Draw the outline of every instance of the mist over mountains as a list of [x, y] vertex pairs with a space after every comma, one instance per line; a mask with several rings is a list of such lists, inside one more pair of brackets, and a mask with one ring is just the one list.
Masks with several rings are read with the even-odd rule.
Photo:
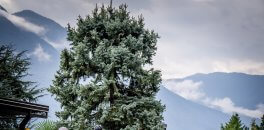
[[[29, 71], [29, 73], [33, 75], [27, 79], [37, 82], [38, 86], [42, 88], [48, 88], [52, 82], [52, 80], [56, 71], [59, 67], [59, 60], [60, 48], [56, 48], [51, 42], [62, 41], [66, 41], [66, 29], [61, 26], [52, 20], [42, 16], [32, 11], [28, 10], [22, 11], [12, 14], [10, 14], [6, 11], [0, 10], [0, 45], [4, 44], [8, 44], [13, 46], [16, 50], [18, 52], [26, 50], [26, 56], [31, 59], [31, 65]], [[55, 110], [54, 108], [59, 109], [59, 104], [55, 102], [53, 98], [49, 95], [44, 98], [39, 100], [41, 103], [49, 105], [51, 107], [50, 112], [50, 117], [55, 118], [54, 114]], [[59, 42], [56, 44], [63, 46]]]
[[[171, 79], [164, 81], [157, 97], [162, 103], [166, 105], [166, 110], [164, 113], [165, 122], [168, 126], [168, 130], [207, 130], [220, 129], [221, 123], [226, 123], [233, 111], [237, 112], [242, 115], [242, 120], [248, 125], [252, 118], [257, 118], [258, 114], [264, 113], [264, 107], [262, 106], [264, 103], [264, 76], [260, 75], [249, 75], [241, 73], [218, 73], [202, 74], [197, 74], [180, 79]], [[11, 44], [19, 51], [27, 50], [27, 56], [31, 58], [32, 65], [30, 67], [30, 73], [34, 75], [28, 79], [38, 82], [39, 87], [46, 88], [50, 86], [55, 73], [59, 66], [59, 57], [61, 49], [69, 47], [69, 44], [66, 39], [67, 31], [66, 29], [51, 19], [42, 16], [30, 10], [25, 10], [11, 14], [0, 5], [0, 45], [5, 44]], [[54, 112], [60, 109], [59, 104], [49, 94], [39, 102], [50, 106], [50, 119], [56, 119]], [[190, 123], [192, 125], [186, 125]]]
[[[178, 79], [171, 79], [163, 81], [163, 86], [159, 92], [158, 97], [166, 104], [165, 121], [168, 120], [167, 122], [177, 120], [177, 121], [169, 123], [174, 127], [170, 129], [176, 128], [180, 130], [181, 129], [189, 129], [193, 130], [199, 129], [203, 130], [216, 129], [220, 128], [219, 124], [227, 122], [231, 114], [235, 112], [240, 114], [243, 122], [248, 126], [253, 118], [257, 118], [257, 120], [261, 117], [264, 112], [264, 94], [263, 96], [264, 88], [264, 75], [251, 75], [240, 73], [229, 73], [215, 72], [217, 73], [201, 74], [197, 74], [189, 76], [184, 78]], [[184, 123], [189, 121], [196, 122], [191, 126], [183, 126], [181, 128], [179, 124], [186, 124]]]
[[0, 10], [7, 12], [7, 10], [0, 5]]
[[196, 83], [200, 82], [201, 83], [200, 88], [208, 97], [223, 98], [227, 97], [231, 98], [234, 103], [239, 106], [248, 108], [252, 109], [256, 108], [256, 104], [263, 103], [264, 103], [264, 94], [263, 96], [264, 88], [264, 76], [262, 75], [249, 75], [241, 73], [225, 73], [215, 72], [217, 73], [201, 74], [197, 74], [186, 77], [182, 79], [172, 79], [165, 81], [168, 82], [183, 82], [184, 80], [188, 80], [193, 82]]

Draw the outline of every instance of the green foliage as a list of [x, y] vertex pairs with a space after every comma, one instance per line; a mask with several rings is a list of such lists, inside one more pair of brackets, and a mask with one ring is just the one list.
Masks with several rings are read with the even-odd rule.
[[[28, 68], [30, 64], [29, 59], [24, 57], [25, 52], [15, 53], [15, 50], [9, 45], [1, 45], [0, 48], [0, 97], [9, 98], [23, 101], [32, 102], [36, 102], [39, 97], [43, 96], [42, 94], [41, 96], [42, 89], [37, 89], [37, 86], [33, 84], [35, 83], [30, 81], [25, 81], [23, 78], [27, 77], [29, 75], [27, 72], [29, 68]], [[7, 128], [15, 128], [18, 126], [17, 121], [19, 120], [15, 119], [2, 119], [0, 122], [0, 129]]]
[[238, 114], [233, 114], [229, 122], [227, 123], [223, 126], [222, 124], [221, 129], [222, 130], [247, 130], [248, 128], [242, 124], [240, 118]]
[[255, 119], [253, 119], [251, 125], [251, 130], [260, 130], [260, 127], [256, 124]]
[[1, 45], [0, 48], [0, 97], [10, 98], [23, 101], [32, 102], [36, 102], [39, 97], [43, 96], [42, 94], [41, 96], [42, 89], [37, 89], [37, 86], [31, 81], [26, 81], [22, 79], [26, 77], [29, 75], [27, 72], [29, 68], [30, 62], [28, 58], [24, 58], [25, 52], [25, 51], [15, 54], [15, 50], [11, 48], [13, 47], [12, 46], [6, 45]]
[[50, 120], [45, 120], [43, 121], [38, 123], [34, 125], [35, 129], [36, 130], [58, 130], [58, 128], [55, 122]]
[[158, 35], [153, 31], [148, 30], [144, 28], [143, 16], [136, 18], [130, 16], [126, 5], [121, 5], [118, 9], [102, 6], [100, 9], [96, 7], [92, 14], [87, 16], [85, 19], [78, 17], [77, 28], [68, 27], [68, 40], [71, 41], [71, 48], [63, 50], [61, 54], [60, 68], [57, 72], [49, 91], [56, 96], [56, 100], [60, 102], [63, 109], [61, 112], [57, 112], [57, 116], [61, 119], [60, 123], [71, 129], [92, 129], [97, 125], [101, 125], [104, 129], [115, 130], [124, 129], [128, 130], [133, 129], [143, 129], [147, 130], [154, 129], [160, 130], [164, 127], [162, 123], [163, 118], [162, 113], [165, 108], [160, 102], [155, 100], [155, 96], [159, 89], [159, 85], [161, 81], [161, 72], [153, 69], [144, 69], [146, 65], [152, 65], [152, 58], [155, 54]]
[[260, 128], [260, 130], [264, 130], [264, 113], [261, 119]]
[[[238, 114], [234, 114], [234, 116], [233, 114], [229, 122], [224, 125], [226, 126], [221, 125], [221, 130], [248, 130], [250, 129], [241, 123], [241, 122]], [[250, 127], [251, 130], [264, 130], [264, 114], [261, 119], [261, 121], [260, 125], [256, 124], [256, 120], [254, 118], [252, 121]]]
[[252, 120], [251, 126], [251, 130], [264, 130], [264, 114], [261, 118], [261, 120], [260, 125], [256, 124], [255, 118], [254, 120]]

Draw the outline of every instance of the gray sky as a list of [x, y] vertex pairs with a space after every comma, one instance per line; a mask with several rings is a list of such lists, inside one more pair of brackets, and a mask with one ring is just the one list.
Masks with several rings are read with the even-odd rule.
[[[223, 72], [241, 72], [251, 74], [264, 74], [264, 1], [262, 0], [143, 0], [114, 0], [115, 7], [121, 3], [127, 3], [130, 11], [132, 15], [136, 15], [141, 14], [145, 17], [146, 27], [150, 29], [154, 29], [161, 37], [158, 42], [158, 49], [157, 54], [154, 59], [154, 67], [161, 70], [163, 74], [163, 78], [174, 78], [181, 77], [196, 73], [206, 73], [218, 71]], [[4, 7], [11, 13], [25, 9], [29, 9], [54, 20], [64, 26], [68, 23], [74, 24], [78, 15], [84, 16], [90, 13], [95, 6], [96, 2], [109, 4], [109, 0], [1, 0], [0, 3]]]

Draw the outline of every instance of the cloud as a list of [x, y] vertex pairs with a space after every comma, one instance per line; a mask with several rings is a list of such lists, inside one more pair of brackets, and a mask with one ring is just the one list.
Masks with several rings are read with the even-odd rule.
[[194, 0], [192, 1], [199, 2], [213, 2], [215, 0]]
[[18, 16], [12, 15], [1, 10], [0, 11], [0, 16], [4, 16], [5, 17], [15, 25], [27, 31], [32, 32], [38, 35], [40, 35], [44, 34], [45, 30], [43, 27], [36, 25], [26, 20], [25, 19]]
[[5, 4], [2, 6], [5, 6], [8, 10], [11, 9], [11, 12], [15, 12], [27, 9], [33, 10], [33, 11], [38, 13], [46, 17], [53, 19], [64, 27], [66, 27], [69, 22], [72, 26], [76, 23], [78, 15], [85, 16], [92, 11], [92, 10], [95, 6], [95, 4], [92, 4], [91, 1], [83, 0], [44, 0], [46, 1], [40, 0], [35, 0], [19, 1], [9, 0], [5, 0], [1, 3]]
[[[13, 0], [1, 0], [0, 3], [1, 4], [5, 7], [11, 12], [15, 12], [26, 9], [29, 9], [42, 15], [52, 19], [59, 23], [60, 24], [65, 27], [69, 23], [73, 26], [76, 22], [79, 15], [80, 15], [84, 17], [89, 14], [91, 13], [97, 3], [100, 7], [102, 5], [100, 4], [109, 5], [110, 1], [102, 0], [49, 0], [29, 0], [25, 1]], [[145, 1], [139, 0], [128, 1], [120, 0], [113, 0], [113, 5], [117, 7], [119, 5], [123, 3], [128, 3], [131, 10], [137, 10], [137, 8], [144, 8], [149, 7], [150, 3], [153, 0], [143, 0]]]
[[51, 56], [47, 53], [45, 52], [43, 48], [42, 48], [40, 44], [38, 44], [38, 45], [34, 50], [32, 54], [33, 55], [38, 59], [38, 61], [42, 62], [46, 62], [51, 60]]
[[209, 98], [204, 100], [203, 102], [208, 106], [212, 108], [220, 109], [222, 112], [226, 113], [231, 114], [235, 112], [240, 114], [246, 116], [254, 118], [260, 118], [264, 113], [264, 104], [259, 104], [255, 110], [252, 110], [241, 107], [235, 105], [230, 98], [226, 97], [222, 99], [215, 98], [217, 99], [209, 99]]
[[[164, 52], [165, 53], [158, 55], [160, 56], [155, 57], [154, 67], [157, 69], [161, 70], [163, 75], [163, 79], [169, 79], [177, 77], [180, 78], [186, 77], [186, 75], [192, 75], [198, 73], [202, 73], [223, 72], [228, 72], [226, 73], [235, 72], [239, 72], [254, 75], [264, 74], [264, 62], [247, 59], [238, 59], [226, 58], [212, 59], [208, 59], [203, 57], [199, 58], [193, 58], [192, 60], [188, 59], [182, 59], [181, 56], [180, 52], [174, 52], [175, 54], [170, 54], [172, 53], [168, 53], [172, 50], [168, 48], [168, 52]], [[161, 47], [162, 50], [165, 47]], [[175, 60], [170, 60], [173, 58]], [[179, 56], [176, 55], [179, 54]]]
[[238, 106], [236, 106], [234, 102], [229, 98], [228, 97], [222, 98], [215, 98], [209, 97], [202, 91], [202, 87], [203, 83], [201, 82], [195, 82], [191, 80], [187, 80], [176, 82], [177, 81], [168, 80], [163, 82], [164, 86], [171, 91], [180, 96], [188, 100], [190, 100], [204, 105], [208, 107], [222, 111], [224, 113], [230, 114], [234, 113], [238, 113], [242, 115], [254, 118], [260, 118], [264, 113], [264, 104], [261, 104], [257, 105], [256, 109], [254, 110], [249, 109]]
[[18, 10], [17, 6], [15, 2], [16, 1], [10, 0], [1, 0], [0, 2], [0, 6], [1, 4], [8, 12], [12, 11], [11, 12]]
[[257, 62], [249, 60], [237, 61], [239, 60], [226, 60], [224, 61], [216, 61], [212, 62], [213, 71], [216, 72], [222, 71], [223, 72], [242, 72], [254, 75], [260, 74], [264, 74], [264, 63], [260, 62]]
[[[228, 71], [233, 72], [241, 72], [251, 74], [264, 74], [263, 70], [264, 60], [262, 53], [264, 51], [263, 36], [260, 35], [264, 33], [264, 17], [263, 19], [264, 12], [263, 1], [259, 0], [246, 1], [236, 0], [213, 0], [208, 3], [200, 2], [189, 0], [174, 0], [159, 1], [153, 1], [153, 5], [151, 9], [139, 10], [145, 17], [147, 27], [155, 29], [160, 34], [161, 38], [158, 42], [158, 47], [157, 54], [154, 59], [154, 67], [162, 70], [163, 78], [184, 77], [196, 73], [208, 73], [217, 71], [224, 72]], [[214, 66], [221, 64], [221, 66]]]
[[[217, 71], [224, 72], [241, 72], [251, 74], [264, 74], [264, 59], [263, 55], [264, 47], [263, 38], [264, 30], [264, 4], [263, 0], [175, 0], [146, 0], [142, 1], [136, 0], [130, 1], [114, 0], [115, 5], [126, 2], [130, 11], [134, 15], [142, 14], [145, 18], [146, 28], [153, 29], [162, 37], [158, 41], [158, 48], [156, 56], [154, 58], [154, 68], [162, 70], [163, 78], [177, 78], [187, 76], [196, 73], [208, 73]], [[67, 23], [75, 24], [78, 15], [85, 16], [91, 13], [96, 3], [104, 3], [108, 5], [109, 1], [99, 0], [67, 0], [61, 1], [47, 0], [43, 1], [39, 0], [27, 0], [27, 2], [16, 0], [0, 0], [4, 7], [12, 12], [19, 11], [25, 9], [30, 9], [42, 15], [55, 20], [65, 27]], [[50, 43], [54, 46], [57, 44]]]
[[191, 100], [193, 101], [198, 100], [206, 95], [199, 90], [202, 84], [202, 82], [194, 82], [191, 80], [185, 80], [182, 82], [175, 82], [171, 81], [165, 82], [165, 84], [166, 88], [179, 95], [186, 99]]
[[56, 49], [60, 51], [61, 50], [65, 48], [69, 48], [68, 49], [70, 48], [70, 44], [68, 40], [67, 42], [67, 40], [62, 38], [61, 40], [58, 40], [54, 42], [55, 41], [50, 40], [46, 37], [42, 37], [42, 39], [48, 43]]

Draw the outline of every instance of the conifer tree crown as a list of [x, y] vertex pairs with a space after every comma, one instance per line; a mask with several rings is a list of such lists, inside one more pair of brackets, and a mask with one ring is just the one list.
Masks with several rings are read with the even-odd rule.
[[56, 96], [56, 100], [60, 102], [63, 109], [61, 112], [57, 112], [57, 116], [60, 118], [60, 122], [71, 129], [91, 129], [100, 124], [104, 129], [115, 130], [124, 129], [128, 130], [133, 129], [147, 129], [145, 130], [155, 129], [159, 130], [164, 128], [162, 121], [163, 120], [162, 113], [165, 107], [161, 105], [160, 101], [155, 101], [155, 95], [159, 90], [159, 85], [161, 81], [161, 72], [153, 69], [144, 69], [145, 65], [152, 65], [152, 58], [155, 54], [158, 34], [153, 31], [148, 30], [144, 28], [144, 21], [142, 16], [135, 18], [130, 16], [126, 5], [122, 5], [117, 9], [103, 6], [99, 9], [97, 6], [91, 15], [88, 15], [85, 19], [78, 17], [77, 28], [68, 27], [68, 40], [71, 41], [71, 48], [62, 51], [61, 56], [60, 68], [57, 73], [49, 91]]

